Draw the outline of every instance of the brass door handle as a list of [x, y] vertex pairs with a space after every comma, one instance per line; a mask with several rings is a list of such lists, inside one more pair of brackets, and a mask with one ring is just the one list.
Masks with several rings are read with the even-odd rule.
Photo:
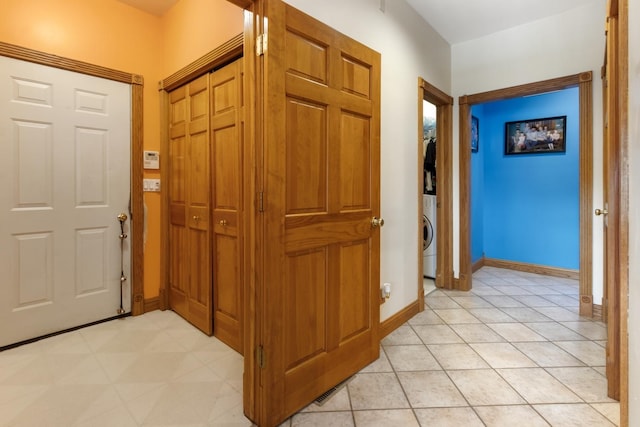
[[125, 213], [120, 213], [117, 217], [118, 221], [122, 222], [126, 221], [128, 217], [127, 216]]
[[225, 220], [220, 220], [219, 223], [220, 225], [225, 226], [227, 225], [227, 221]]
[[372, 227], [376, 228], [377, 227], [383, 227], [384, 225], [384, 219], [382, 218], [373, 217], [371, 221], [371, 223]]
[[198, 221], [200, 220], [200, 217], [199, 216], [195, 216], [195, 214], [192, 218], [193, 220]]
[[606, 215], [608, 214], [608, 210], [606, 209], [595, 209], [595, 215], [598, 216], [602, 215]]

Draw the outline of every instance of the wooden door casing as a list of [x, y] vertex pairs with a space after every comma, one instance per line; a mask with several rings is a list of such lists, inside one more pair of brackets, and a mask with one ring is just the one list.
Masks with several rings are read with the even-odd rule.
[[169, 166], [169, 202], [170, 208], [169, 231], [170, 264], [169, 269], [169, 302], [172, 309], [208, 335], [212, 334], [211, 285], [210, 196], [209, 123], [209, 75], [207, 74], [182, 87], [176, 89], [169, 94], [170, 105]]
[[[245, 399], [245, 412], [261, 426], [276, 425], [326, 391], [354, 374], [379, 356], [379, 229], [372, 226], [372, 218], [380, 215], [380, 54], [278, 0], [270, 0], [254, 6], [260, 11], [263, 6], [268, 20], [268, 48], [264, 57], [257, 58], [267, 80], [257, 82], [256, 93], [262, 110], [257, 112], [256, 151], [259, 165], [264, 165], [256, 180], [263, 202], [264, 213], [257, 215], [256, 232], [261, 236], [256, 263], [255, 340], [252, 345], [262, 348], [263, 357], [247, 359], [245, 385], [253, 399]], [[250, 366], [258, 360], [263, 362], [261, 367]]]
[[618, 1], [609, 1], [607, 13], [606, 34], [607, 43], [603, 77], [604, 97], [603, 101], [604, 109], [603, 180], [603, 195], [604, 205], [601, 207], [609, 212], [602, 217], [604, 233], [604, 280], [605, 316], [607, 323], [606, 369], [608, 394], [610, 398], [620, 400], [622, 379], [620, 362], [621, 352], [620, 320], [621, 306], [620, 281], [620, 264], [621, 206], [620, 193], [621, 171], [620, 152], [621, 148], [620, 125], [620, 89], [619, 32]]
[[242, 96], [243, 78], [243, 60], [240, 59], [212, 73], [210, 86], [211, 160], [212, 170], [211, 183], [212, 191], [213, 287], [213, 319], [214, 335], [238, 352], [243, 353], [243, 331], [242, 327], [243, 303], [243, 265], [242, 261], [243, 197], [243, 117], [244, 113]]

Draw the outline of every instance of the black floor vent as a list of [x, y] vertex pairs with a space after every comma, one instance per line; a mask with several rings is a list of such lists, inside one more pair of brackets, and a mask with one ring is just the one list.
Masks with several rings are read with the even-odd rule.
[[342, 388], [354, 377], [351, 377], [328, 390], [317, 398], [314, 402], [319, 406], [321, 406], [325, 403]]

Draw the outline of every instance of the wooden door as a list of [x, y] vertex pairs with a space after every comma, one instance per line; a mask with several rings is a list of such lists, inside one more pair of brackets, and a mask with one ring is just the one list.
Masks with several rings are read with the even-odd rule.
[[[130, 85], [38, 64], [0, 56], [0, 255], [0, 347], [118, 315], [122, 297], [122, 308], [129, 313], [131, 305], [130, 244], [126, 240], [121, 248], [119, 213], [127, 214], [130, 197], [131, 98]], [[124, 224], [126, 233], [130, 234], [129, 221]]]
[[242, 253], [243, 205], [242, 192], [243, 131], [242, 78], [243, 60], [240, 59], [212, 73], [210, 91], [212, 170], [211, 180], [212, 184], [213, 238], [213, 321], [214, 335], [242, 354], [243, 345], [242, 312], [243, 294]]
[[606, 34], [607, 43], [603, 81], [604, 95], [603, 99], [604, 123], [603, 174], [604, 205], [595, 213], [602, 217], [604, 232], [604, 276], [605, 316], [608, 326], [608, 335], [606, 351], [606, 369], [608, 385], [608, 396], [615, 399], [620, 399], [621, 386], [620, 363], [620, 311], [621, 307], [620, 294], [619, 256], [620, 238], [620, 159], [619, 155], [621, 142], [620, 135], [619, 105], [620, 101], [618, 43], [618, 14], [617, 1], [609, 1]]
[[257, 237], [260, 242], [256, 258], [256, 301], [245, 306], [255, 308], [256, 357], [246, 357], [245, 372], [245, 413], [261, 426], [274, 426], [379, 357], [379, 324], [380, 286], [379, 279], [380, 235], [378, 218], [380, 214], [380, 54], [278, 0], [267, 0], [253, 6], [265, 11], [258, 25], [268, 25], [266, 52], [257, 60], [258, 82], [256, 92], [261, 108], [256, 116], [258, 165], [265, 165], [257, 179], [258, 193]]
[[169, 169], [169, 204], [170, 208], [169, 231], [170, 264], [169, 269], [169, 304], [172, 309], [208, 335], [212, 334], [210, 208], [209, 92], [209, 75], [207, 74], [169, 93], [170, 100]]

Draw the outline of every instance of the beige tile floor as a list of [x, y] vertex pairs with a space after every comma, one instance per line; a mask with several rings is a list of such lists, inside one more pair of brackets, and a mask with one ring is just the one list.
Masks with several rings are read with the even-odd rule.
[[[394, 426], [466, 426], [538, 426], [581, 427], [618, 425], [620, 405], [607, 397], [604, 373], [606, 325], [578, 316], [578, 282], [486, 267], [474, 274], [474, 288], [470, 293], [436, 290], [426, 295], [426, 309], [383, 340], [379, 359], [358, 373], [341, 390], [319, 407], [315, 402], [285, 422], [282, 426]], [[0, 353], [0, 426], [251, 426], [242, 413], [242, 357], [214, 338], [206, 337], [173, 313], [160, 311], [82, 329]]]

